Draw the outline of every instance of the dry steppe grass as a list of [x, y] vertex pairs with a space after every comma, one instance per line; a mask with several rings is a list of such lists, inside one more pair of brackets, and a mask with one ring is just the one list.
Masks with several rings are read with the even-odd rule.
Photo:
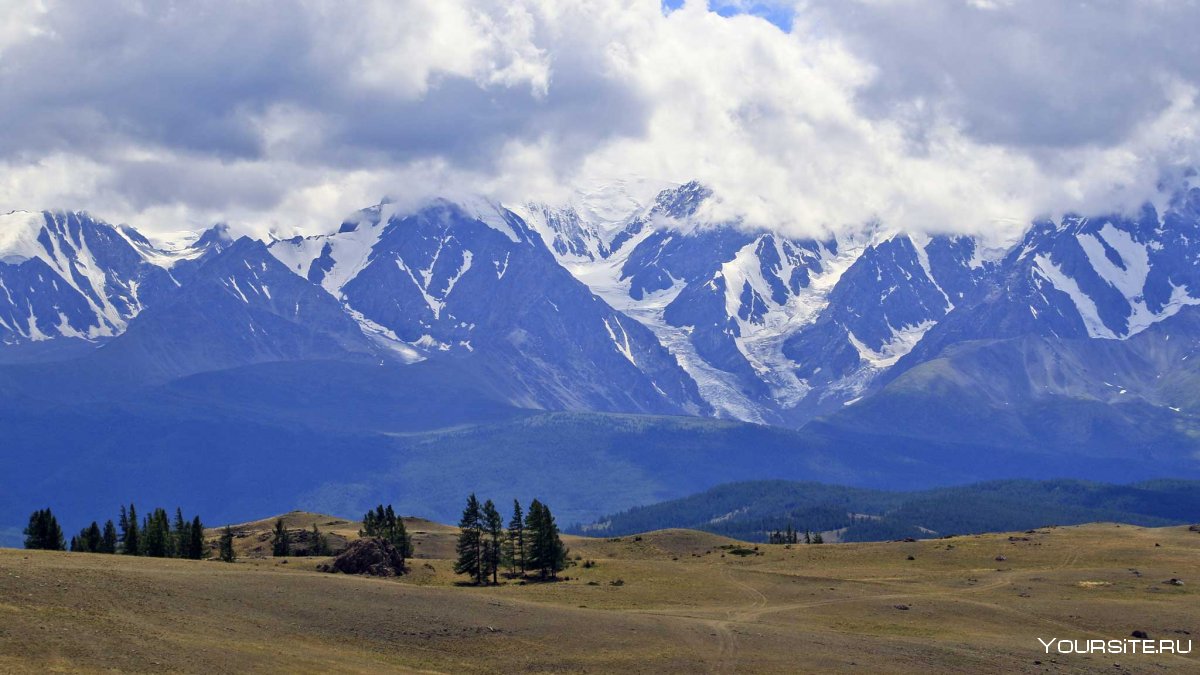
[[[1184, 527], [1151, 529], [1105, 524], [910, 542], [776, 546], [745, 544], [695, 531], [670, 530], [612, 539], [566, 538], [573, 557], [582, 557], [558, 584], [505, 581], [498, 587], [463, 588], [450, 570], [455, 529], [426, 521], [405, 521], [418, 540], [412, 575], [396, 581], [318, 573], [314, 567], [325, 559], [250, 557], [275, 518], [234, 526], [244, 558], [235, 564], [0, 550], [0, 671], [303, 672], [441, 671], [446, 672], [813, 672], [1200, 672], [1200, 655], [1045, 655], [1036, 638], [1124, 638], [1141, 629], [1154, 638], [1200, 639], [1200, 534]], [[348, 540], [357, 536], [358, 524], [318, 514], [292, 513], [283, 517], [290, 528], [320, 527]], [[1161, 583], [1172, 578], [1184, 579], [1183, 587]]]

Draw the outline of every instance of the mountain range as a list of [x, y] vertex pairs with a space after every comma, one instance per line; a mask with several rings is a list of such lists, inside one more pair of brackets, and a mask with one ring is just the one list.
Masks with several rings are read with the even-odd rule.
[[[1002, 248], [968, 236], [906, 234], [878, 225], [822, 241], [706, 219], [712, 191], [694, 182], [667, 188], [646, 204], [604, 192], [566, 205], [433, 200], [416, 209], [385, 202], [354, 214], [327, 235], [260, 241], [217, 226], [178, 246], [160, 246], [138, 232], [79, 212], [18, 212], [0, 216], [0, 437], [7, 440], [0, 461], [0, 526], [15, 524], [29, 501], [71, 493], [80, 504], [139, 491], [139, 483], [186, 485], [197, 501], [223, 510], [292, 507], [355, 509], [397, 489], [429, 489], [429, 479], [447, 483], [447, 495], [475, 479], [563, 493], [565, 518], [579, 522], [648, 501], [677, 497], [736, 477], [826, 480], [877, 487], [932, 485], [993, 478], [1067, 476], [1107, 480], [1200, 475], [1200, 208], [1200, 189], [1184, 189], [1134, 214], [1083, 215], [1033, 222], [1018, 242]], [[257, 505], [253, 481], [272, 466], [281, 467], [305, 503]], [[216, 479], [255, 497], [216, 501], [203, 487]], [[499, 457], [510, 463], [537, 456], [527, 475], [513, 479]], [[452, 512], [456, 494], [430, 508], [442, 519]], [[437, 473], [436, 460], [461, 467], [452, 479]], [[89, 480], [105, 487], [80, 495]], [[127, 463], [134, 449], [149, 460]]]

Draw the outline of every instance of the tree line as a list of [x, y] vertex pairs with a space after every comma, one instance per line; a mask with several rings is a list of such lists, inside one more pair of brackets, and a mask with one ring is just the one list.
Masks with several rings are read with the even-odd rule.
[[[455, 574], [467, 575], [475, 584], [498, 583], [501, 568], [508, 578], [526, 578], [530, 573], [541, 579], [554, 579], [567, 565], [567, 549], [561, 539], [559, 529], [549, 507], [535, 498], [524, 511], [519, 500], [514, 500], [512, 513], [507, 526], [491, 499], [481, 503], [472, 493], [463, 512], [456, 548]], [[164, 508], [156, 508], [140, 519], [135, 504], [121, 505], [117, 523], [110, 519], [101, 527], [96, 520], [70, 539], [70, 551], [172, 558], [202, 559], [209, 553], [200, 516], [187, 519], [178, 507], [172, 520]], [[404, 561], [413, 558], [413, 544], [402, 520], [390, 505], [380, 505], [364, 514], [360, 536], [378, 538], [391, 543]], [[32, 512], [24, 532], [26, 549], [66, 550], [68, 546], [61, 527], [50, 508]], [[281, 519], [277, 519], [272, 534], [272, 551], [275, 556], [294, 556], [293, 537]], [[227, 524], [217, 537], [216, 558], [226, 562], [235, 562], [234, 531]], [[306, 548], [307, 555], [328, 555], [332, 553], [326, 538], [313, 524], [310, 546]]]
[[[797, 544], [801, 542], [799, 531], [793, 528], [789, 522], [785, 530], [774, 530], [769, 533], [768, 540], [768, 544]], [[823, 535], [819, 532], [812, 533], [806, 528], [803, 535], [803, 544], [820, 544], [824, 543]]]
[[506, 528], [502, 517], [490, 499], [481, 504], [475, 494], [470, 494], [459, 523], [460, 532], [456, 546], [457, 559], [454, 568], [454, 573], [465, 575], [475, 584], [498, 583], [499, 570], [504, 567], [509, 578], [523, 578], [532, 571], [541, 579], [554, 579], [567, 565], [567, 549], [561, 540], [559, 531], [549, 507], [536, 499], [532, 501], [527, 512], [523, 512], [519, 500], [514, 500], [512, 513]]
[[312, 527], [311, 532], [305, 533], [308, 540], [308, 546], [302, 549], [294, 548], [291, 534], [287, 529], [282, 518], [276, 520], [272, 533], [272, 555], [277, 557], [298, 556], [326, 556], [332, 553], [327, 537], [321, 533], [315, 522]]
[[[186, 520], [180, 507], [176, 509], [173, 522], [164, 508], [155, 508], [139, 522], [136, 507], [132, 502], [127, 508], [122, 504], [117, 524], [109, 518], [102, 528], [96, 520], [72, 537], [69, 544], [69, 551], [109, 554], [120, 554], [153, 557], [199, 559], [205, 557], [206, 549], [203, 534], [204, 527], [198, 515]], [[50, 508], [33, 511], [24, 532], [25, 549], [64, 550], [68, 548], [60, 525]]]

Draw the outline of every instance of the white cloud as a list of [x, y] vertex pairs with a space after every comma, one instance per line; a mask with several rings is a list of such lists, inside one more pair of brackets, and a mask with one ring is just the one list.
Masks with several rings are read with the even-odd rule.
[[564, 199], [571, 191], [643, 176], [643, 185], [697, 178], [716, 189], [710, 215], [812, 236], [877, 219], [901, 227], [1008, 235], [1037, 214], [1130, 207], [1151, 195], [1165, 171], [1197, 163], [1200, 146], [1194, 122], [1200, 59], [1187, 27], [1200, 24], [1196, 3], [1139, 2], [1062, 7], [1020, 0], [820, 0], [719, 3], [722, 10], [797, 7], [790, 33], [755, 15], [720, 16], [698, 0], [665, 14], [658, 0], [411, 0], [354, 4], [310, 0], [287, 10], [266, 2], [157, 3], [49, 1], [0, 10], [0, 125], [9, 130], [0, 141], [0, 208], [81, 208], [155, 232], [225, 220], [284, 235], [330, 229], [347, 213], [387, 194], [408, 199], [478, 191], [511, 201]]

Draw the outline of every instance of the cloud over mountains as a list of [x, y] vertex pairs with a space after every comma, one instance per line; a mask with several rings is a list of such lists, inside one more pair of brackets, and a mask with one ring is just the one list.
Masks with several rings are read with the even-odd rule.
[[1200, 46], [1190, 32], [1200, 21], [1200, 5], [1192, 2], [1048, 3], [1025, 0], [806, 0], [795, 2], [661, 2], [654, 0], [410, 0], [382, 2], [165, 2], [45, 0], [0, 8], [0, 208], [84, 208], [153, 232], [228, 220], [259, 232], [317, 232], [385, 194], [413, 201], [434, 193], [478, 192], [503, 200], [566, 200], [573, 191], [636, 176], [655, 181], [701, 180], [715, 189], [710, 216], [815, 235], [877, 219], [904, 228], [1010, 234], [1035, 215], [1129, 207], [1153, 194], [1158, 181], [1200, 161], [1196, 123]]

